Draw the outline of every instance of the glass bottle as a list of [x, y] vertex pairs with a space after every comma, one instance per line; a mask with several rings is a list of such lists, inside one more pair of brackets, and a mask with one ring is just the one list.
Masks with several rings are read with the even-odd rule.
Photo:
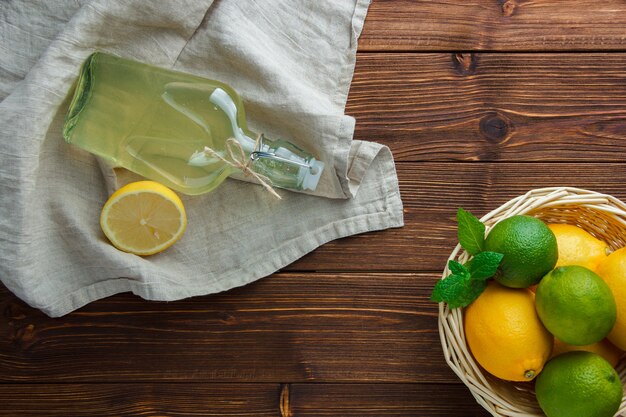
[[[315, 190], [324, 167], [324, 163], [288, 141], [266, 139], [248, 130], [242, 100], [232, 88], [220, 82], [189, 74], [157, 67], [103, 53], [97, 52], [88, 57], [82, 67], [63, 127], [63, 135], [66, 141], [101, 157], [113, 166], [122, 167], [186, 194], [194, 195], [208, 192], [216, 188], [227, 176], [241, 177], [242, 170], [224, 161], [230, 159], [226, 141], [233, 137], [241, 147], [251, 170], [266, 177], [272, 186], [296, 190]], [[206, 147], [223, 158], [206, 152]]]

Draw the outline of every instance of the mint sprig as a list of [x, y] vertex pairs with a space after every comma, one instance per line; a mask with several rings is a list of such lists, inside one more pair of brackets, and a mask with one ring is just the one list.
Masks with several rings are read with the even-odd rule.
[[468, 211], [460, 208], [457, 213], [458, 231], [458, 238], [461, 245], [473, 258], [464, 264], [452, 260], [448, 262], [448, 267], [451, 272], [446, 278], [438, 281], [433, 290], [431, 300], [437, 302], [446, 302], [452, 308], [465, 307], [470, 304], [483, 292], [487, 285], [487, 280], [495, 274], [503, 257], [500, 253], [484, 251], [485, 241], [485, 225]]
[[449, 268], [452, 272], [449, 276], [442, 280], [438, 281], [432, 293], [431, 300], [438, 302], [446, 302], [451, 308], [464, 307], [473, 301], [482, 291], [486, 285], [485, 281], [477, 280], [472, 280], [469, 270], [463, 265], [455, 261], [449, 261]]

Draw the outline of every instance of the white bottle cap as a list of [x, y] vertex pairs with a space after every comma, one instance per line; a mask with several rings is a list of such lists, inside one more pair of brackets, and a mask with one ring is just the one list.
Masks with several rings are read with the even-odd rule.
[[322, 173], [324, 169], [324, 163], [315, 159], [311, 159], [310, 164], [311, 164], [310, 168], [300, 168], [304, 171], [303, 175], [302, 190], [309, 190], [314, 191], [317, 186]]

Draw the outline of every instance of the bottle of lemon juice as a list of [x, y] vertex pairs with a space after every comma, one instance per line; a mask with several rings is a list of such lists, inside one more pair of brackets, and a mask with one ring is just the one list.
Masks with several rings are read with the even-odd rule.
[[122, 167], [186, 194], [195, 195], [212, 191], [229, 176], [239, 178], [249, 170], [261, 182], [265, 180], [275, 187], [297, 190], [315, 190], [325, 164], [290, 142], [282, 140], [271, 140], [248, 130], [242, 100], [232, 88], [222, 83], [197, 76], [157, 67], [103, 53], [97, 52], [88, 57], [82, 67], [63, 127], [63, 135], [66, 141], [105, 159], [112, 166]]

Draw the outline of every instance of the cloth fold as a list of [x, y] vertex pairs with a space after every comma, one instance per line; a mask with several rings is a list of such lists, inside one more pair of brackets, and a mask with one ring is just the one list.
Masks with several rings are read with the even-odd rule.
[[[128, 290], [146, 299], [170, 300], [227, 290], [271, 274], [328, 241], [353, 234], [403, 225], [402, 208], [393, 159], [389, 149], [373, 142], [352, 141], [355, 119], [343, 114], [356, 59], [356, 45], [370, 1], [362, 0], [299, 2], [291, 0], [245, 1], [180, 0], [169, 2], [129, 2], [110, 0], [44, 2], [23, 0], [0, 6], [0, 33], [8, 46], [0, 51], [0, 122], [4, 128], [0, 135], [0, 279], [17, 296], [51, 316], [64, 315], [94, 300]], [[71, 88], [84, 60], [94, 49], [218, 80], [233, 86], [244, 99], [249, 126], [274, 138], [283, 138], [313, 151], [327, 166], [314, 196], [281, 190], [283, 201], [276, 201], [262, 187], [228, 179], [216, 191], [200, 196], [182, 196], [189, 217], [187, 232], [177, 244], [160, 254], [144, 258], [120, 252], [108, 244], [98, 224], [100, 210], [108, 195], [122, 184], [137, 178], [130, 172], [104, 166], [93, 156], [62, 141], [61, 130]]]

